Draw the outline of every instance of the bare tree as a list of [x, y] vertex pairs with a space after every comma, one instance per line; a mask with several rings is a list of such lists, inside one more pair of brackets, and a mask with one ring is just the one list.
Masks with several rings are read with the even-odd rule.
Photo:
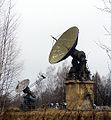
[[41, 77], [42, 73], [38, 73], [40, 74], [38, 75], [36, 80], [35, 85], [36, 88], [35, 93], [37, 96], [37, 105], [41, 106], [42, 104], [43, 97], [42, 94], [44, 87], [43, 82], [43, 78]]
[[109, 13], [111, 13], [111, 0], [102, 0], [104, 7], [102, 8], [97, 8], [100, 9], [102, 11]]
[[[99, 7], [98, 9], [104, 12], [111, 14], [111, 0], [102, 0], [103, 4], [103, 8], [101, 8]], [[100, 42], [98, 43], [97, 43], [102, 49], [106, 51], [106, 53], [108, 56], [111, 62], [111, 46], [109, 45], [104, 44], [106, 43]], [[107, 34], [105, 34], [111, 36], [111, 29], [109, 29], [104, 26], [104, 28]], [[111, 71], [111, 69], [109, 65], [108, 66], [110, 73]]]
[[[46, 75], [47, 75], [46, 79], [44, 81], [38, 82], [40, 84], [37, 84], [36, 89], [38, 95], [37, 95], [38, 97], [39, 93], [42, 95], [39, 95], [43, 98], [41, 99], [40, 97], [39, 101], [40, 100], [39, 102], [41, 105], [41, 103], [44, 104], [48, 104], [48, 106], [51, 102], [55, 103], [57, 102], [62, 103], [64, 100], [65, 89], [64, 88], [64, 80], [66, 80], [66, 76], [69, 70], [69, 64], [68, 66], [67, 62], [64, 62], [62, 65], [57, 68], [58, 67], [53, 66], [53, 65], [48, 67], [46, 71]], [[40, 102], [41, 100], [42, 100], [42, 102]], [[42, 92], [39, 92], [40, 91]]]
[[93, 76], [93, 80], [95, 84], [94, 85], [94, 103], [98, 106], [102, 106], [100, 105], [105, 106], [111, 106], [111, 101], [110, 103], [111, 99], [111, 73], [108, 74], [108, 76], [104, 77], [101, 78], [99, 74], [96, 72], [97, 73]]
[[[12, 88], [14, 83], [14, 81], [17, 77], [17, 76], [20, 72], [22, 65], [17, 59], [19, 54], [19, 49], [17, 49], [16, 42], [16, 35], [17, 19], [16, 19], [14, 14], [13, 13], [14, 9], [13, 11], [14, 6], [12, 4], [12, 0], [2, 0], [0, 3], [0, 97], [1, 95], [0, 103], [1, 109], [3, 109], [5, 104], [7, 96], [12, 92]], [[5, 95], [6, 97], [2, 97], [4, 98], [1, 97]], [[2, 106], [1, 104], [2, 102]]]

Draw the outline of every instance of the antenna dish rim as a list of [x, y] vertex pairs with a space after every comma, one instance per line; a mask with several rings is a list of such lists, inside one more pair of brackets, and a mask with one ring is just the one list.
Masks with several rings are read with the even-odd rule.
[[69, 56], [70, 56], [72, 51], [74, 51], [75, 48], [77, 44], [78, 40], [79, 29], [75, 26], [73, 27], [72, 27], [67, 30], [61, 35], [52, 48], [50, 53], [49, 56], [49, 61], [52, 65], [53, 64], [57, 63], [65, 59]]
[[18, 84], [15, 89], [16, 92], [21, 92], [29, 85], [30, 81], [29, 79], [25, 79], [20, 82]]

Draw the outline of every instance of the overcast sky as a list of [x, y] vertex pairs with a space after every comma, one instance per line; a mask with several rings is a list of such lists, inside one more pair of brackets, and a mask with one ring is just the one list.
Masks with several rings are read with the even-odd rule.
[[[96, 45], [96, 42], [100, 41], [109, 43], [108, 42], [109, 40], [109, 36], [105, 36], [105, 31], [103, 27], [104, 26], [110, 26], [110, 19], [109, 14], [104, 13], [97, 9], [96, 6], [98, 7], [102, 7], [103, 5], [101, 0], [18, 0], [16, 3], [16, 7], [17, 13], [20, 17], [19, 22], [20, 24], [18, 30], [18, 34], [17, 34], [19, 46], [21, 46], [21, 58], [24, 62], [24, 71], [22, 75], [22, 79], [28, 78], [32, 80], [34, 80], [40, 71], [45, 72], [47, 67], [50, 65], [48, 61], [48, 57], [51, 50], [53, 41], [50, 35], [56, 36], [60, 35], [69, 28], [73, 26], [77, 26], [79, 29], [79, 36], [77, 48], [78, 50], [82, 50], [86, 53], [88, 62], [89, 69], [90, 69], [92, 74], [96, 72], [97, 71], [102, 75], [106, 75], [108, 72], [108, 59], [104, 51]], [[60, 64], [62, 63], [58, 63], [56, 64]], [[70, 65], [70, 60], [69, 63]]]

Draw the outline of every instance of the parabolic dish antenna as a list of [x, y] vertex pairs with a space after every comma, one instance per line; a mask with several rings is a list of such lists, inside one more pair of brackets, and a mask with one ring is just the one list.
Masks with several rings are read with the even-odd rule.
[[16, 87], [15, 91], [18, 92], [22, 92], [29, 84], [29, 79], [26, 79], [18, 83], [18, 85]]
[[78, 38], [79, 29], [76, 27], [72, 27], [70, 28], [62, 34], [58, 40], [57, 40], [50, 53], [49, 58], [49, 62], [52, 64], [57, 63], [65, 59], [70, 55], [71, 55], [71, 53], [75, 48], [77, 44]]

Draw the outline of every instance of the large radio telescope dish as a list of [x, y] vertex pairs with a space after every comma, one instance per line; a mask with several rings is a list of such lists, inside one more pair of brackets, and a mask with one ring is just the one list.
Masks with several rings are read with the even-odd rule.
[[72, 27], [70, 28], [62, 34], [58, 40], [57, 40], [50, 53], [49, 58], [49, 62], [52, 64], [57, 63], [65, 59], [70, 55], [71, 55], [71, 53], [75, 48], [77, 44], [78, 38], [79, 29], [76, 27]]
[[22, 92], [29, 84], [29, 79], [26, 79], [18, 83], [18, 85], [16, 87], [15, 91], [18, 92]]

